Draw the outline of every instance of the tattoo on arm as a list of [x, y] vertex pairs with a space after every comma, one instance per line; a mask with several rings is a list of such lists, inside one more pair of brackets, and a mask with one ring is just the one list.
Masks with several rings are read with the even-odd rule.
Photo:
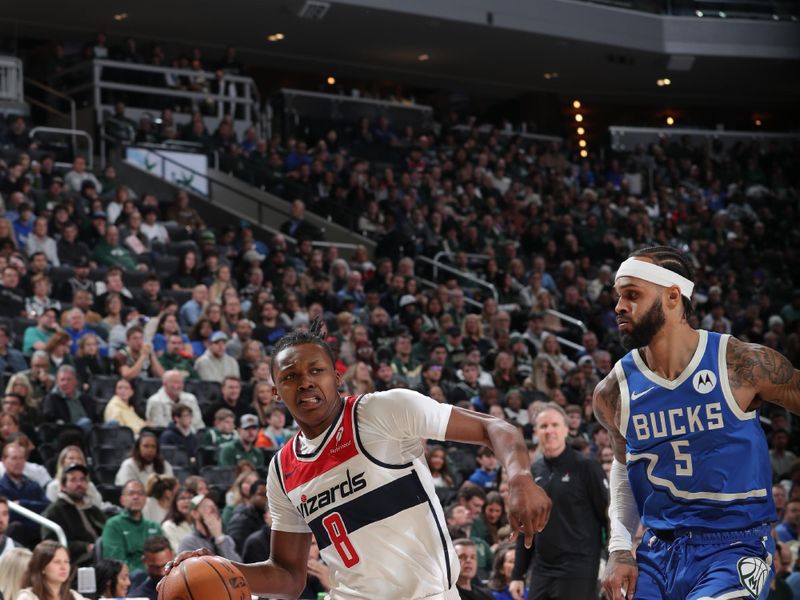
[[756, 344], [749, 344], [731, 337], [726, 358], [730, 386], [734, 391], [744, 389], [760, 395], [764, 400], [774, 402], [797, 414], [800, 410], [800, 371], [796, 370], [787, 358], [770, 348]]
[[613, 370], [595, 389], [593, 400], [593, 408], [595, 416], [602, 426], [607, 430], [615, 456], [620, 462], [625, 462], [626, 442], [619, 429], [621, 420], [621, 400], [618, 380]]
[[609, 562], [613, 560], [617, 564], [622, 564], [637, 567], [637, 564], [630, 550], [618, 550], [611, 553]]

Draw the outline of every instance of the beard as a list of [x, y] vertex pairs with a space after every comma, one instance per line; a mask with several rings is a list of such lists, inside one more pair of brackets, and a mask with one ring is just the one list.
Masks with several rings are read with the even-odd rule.
[[654, 336], [659, 332], [664, 325], [666, 321], [662, 306], [661, 300], [659, 297], [637, 323], [631, 322], [629, 332], [625, 334], [621, 334], [621, 342], [624, 348], [629, 351], [649, 345]]

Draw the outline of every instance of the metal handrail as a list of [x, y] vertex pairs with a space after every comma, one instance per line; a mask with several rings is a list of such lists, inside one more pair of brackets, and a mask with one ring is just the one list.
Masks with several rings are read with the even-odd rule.
[[[487, 254], [469, 253], [464, 253], [465, 256], [470, 259], [488, 260], [491, 256]], [[441, 256], [446, 256], [451, 257], [458, 253], [448, 250], [443, 250], [434, 255], [434, 260], [439, 261]]]
[[555, 337], [559, 344], [567, 346], [573, 349], [581, 352], [585, 352], [585, 347], [572, 341], [557, 335]]
[[584, 333], [588, 330], [586, 326], [582, 321], [571, 316], [556, 310], [552, 309], [545, 309], [544, 313], [556, 316], [560, 319], [568, 322], [580, 328]]
[[[33, 138], [38, 133], [52, 133], [66, 135], [79, 136], [85, 138], [88, 143], [88, 152], [86, 158], [88, 171], [92, 171], [94, 166], [94, 143], [91, 136], [85, 131], [76, 129], [49, 127], [42, 126], [33, 128], [30, 132], [30, 137]], [[72, 163], [56, 162], [54, 164], [59, 167], [71, 167]]]
[[[77, 129], [77, 119], [76, 104], [73, 98], [49, 86], [29, 77], [25, 77], [24, 82], [45, 92], [51, 95], [66, 101], [70, 107], [69, 117], [70, 121], [70, 129]], [[29, 97], [27, 101], [39, 105], [39, 103], [33, 101]], [[57, 112], [60, 114], [66, 116], [66, 113]]]
[[455, 268], [425, 256], [420, 255], [416, 257], [416, 260], [420, 260], [434, 266], [439, 266], [439, 268], [457, 275], [476, 284], [487, 288], [492, 294], [496, 302], [499, 301], [499, 295], [494, 285]]
[[340, 95], [321, 92], [317, 92], [288, 88], [283, 88], [278, 92], [281, 94], [292, 94], [298, 96], [304, 96], [338, 102], [348, 102], [359, 103], [403, 109], [407, 109], [416, 110], [422, 112], [432, 112], [433, 108], [427, 105], [413, 104], [409, 104], [393, 101]]
[[500, 129], [489, 124], [484, 124], [479, 126], [457, 125], [451, 128], [453, 130], [463, 132], [468, 132], [475, 128], [480, 134], [487, 134], [494, 130], [499, 137], [519, 137], [525, 139], [537, 141], [558, 142], [563, 142], [563, 137], [541, 134], [529, 133], [525, 131], [511, 131]]
[[[157, 149], [151, 149], [152, 152], [157, 155], [165, 161], [178, 166], [182, 169], [189, 172], [230, 191], [240, 195], [256, 203], [257, 207], [258, 221], [258, 226], [274, 235], [281, 235], [286, 241], [294, 246], [298, 246], [299, 242], [296, 238], [264, 223], [262, 212], [262, 208], [265, 204], [261, 199], [234, 187], [230, 186], [223, 182], [211, 179], [208, 175], [199, 172], [186, 165], [181, 164], [167, 156], [163, 155]], [[312, 242], [312, 246], [333, 247], [348, 250], [355, 249], [357, 245], [349, 243], [339, 242], [326, 242], [319, 241]], [[210, 194], [211, 187], [209, 184], [209, 195], [206, 199], [213, 205], [214, 201]], [[280, 207], [269, 205], [273, 210], [283, 211]], [[284, 213], [288, 216], [291, 214], [288, 211]]]
[[[436, 289], [440, 285], [432, 281], [422, 277], [418, 275], [415, 275], [415, 279], [420, 283], [426, 286]], [[483, 309], [483, 303], [473, 299], [465, 295], [464, 300], [465, 303], [476, 307], [481, 310]]]
[[33, 521], [43, 527], [52, 530], [56, 535], [60, 544], [66, 547], [68, 542], [63, 528], [57, 523], [44, 517], [12, 500], [8, 500], [8, 506], [11, 511], [19, 514]]

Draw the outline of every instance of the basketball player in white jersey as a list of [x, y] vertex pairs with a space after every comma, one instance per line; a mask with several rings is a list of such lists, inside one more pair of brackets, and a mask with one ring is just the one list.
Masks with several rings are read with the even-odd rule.
[[[296, 599], [306, 585], [306, 566], [312, 532], [332, 573], [331, 599], [400, 600], [456, 600], [459, 565], [424, 456], [424, 439], [461, 441], [490, 446], [502, 462], [509, 479], [508, 515], [515, 537], [521, 533], [529, 547], [535, 534], [543, 529], [550, 515], [550, 501], [544, 491], [532, 481], [526, 444], [516, 428], [498, 419], [438, 402], [410, 390], [392, 390], [343, 399], [337, 394], [340, 381], [330, 348], [324, 343], [319, 322], [315, 322], [309, 332], [296, 331], [279, 340], [273, 351], [274, 394], [283, 400], [301, 429], [274, 457], [269, 467], [268, 496], [273, 521], [270, 558], [265, 563], [238, 565], [255, 595]], [[179, 555], [175, 564], [188, 557], [208, 552], [200, 551]]]
[[[771, 492], [772, 476], [767, 444], [757, 416], [762, 402], [769, 401], [800, 415], [800, 374], [785, 357], [765, 346], [744, 343], [730, 336], [692, 329], [688, 322], [693, 288], [692, 271], [687, 258], [671, 247], [653, 247], [634, 252], [617, 270], [615, 287], [619, 295], [616, 311], [623, 345], [630, 351], [594, 391], [594, 413], [610, 434], [615, 455], [611, 473], [609, 559], [603, 585], [609, 600], [705, 600], [764, 599], [768, 593], [774, 545], [769, 529], [776, 516]], [[632, 539], [641, 521], [647, 529], [633, 559]]]

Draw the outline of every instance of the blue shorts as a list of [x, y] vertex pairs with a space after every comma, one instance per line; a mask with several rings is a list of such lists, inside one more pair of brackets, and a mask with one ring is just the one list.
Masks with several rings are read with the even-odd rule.
[[639, 573], [634, 600], [730, 600], [744, 598], [763, 600], [768, 596], [771, 579], [774, 575], [772, 560], [775, 547], [768, 524], [751, 529], [719, 532], [680, 530], [675, 533], [675, 540], [668, 542], [659, 538], [650, 530], [646, 531], [636, 553]]

